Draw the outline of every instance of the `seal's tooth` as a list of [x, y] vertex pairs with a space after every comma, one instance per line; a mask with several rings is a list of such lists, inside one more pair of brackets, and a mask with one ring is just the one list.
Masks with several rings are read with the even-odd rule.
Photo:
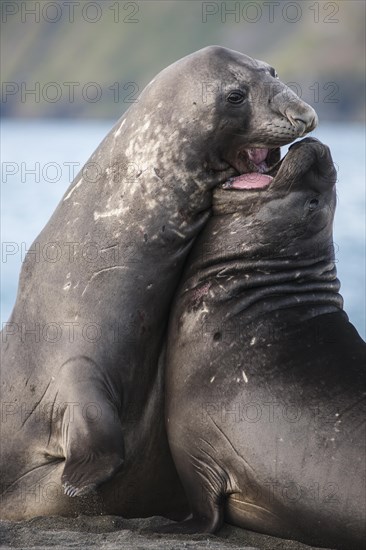
[[249, 159], [255, 164], [258, 165], [264, 161], [265, 161], [268, 155], [269, 149], [267, 148], [251, 148], [247, 150], [247, 151]]

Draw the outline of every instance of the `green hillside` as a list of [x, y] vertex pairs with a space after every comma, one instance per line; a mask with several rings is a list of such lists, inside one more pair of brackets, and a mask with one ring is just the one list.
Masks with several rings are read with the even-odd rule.
[[356, 0], [329, 2], [298, 1], [254, 2], [204, 2], [193, 0], [86, 1], [3, 1], [1, 38], [2, 92], [1, 112], [7, 116], [41, 117], [45, 116], [118, 117], [150, 79], [161, 69], [182, 56], [210, 44], [218, 44], [241, 51], [275, 66], [282, 80], [293, 83], [304, 99], [312, 103], [323, 119], [364, 120], [365, 62], [364, 52], [365, 36], [365, 2]]

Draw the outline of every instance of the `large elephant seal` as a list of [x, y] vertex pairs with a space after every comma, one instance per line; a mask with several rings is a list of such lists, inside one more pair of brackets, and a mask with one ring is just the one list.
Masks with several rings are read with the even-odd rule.
[[[255, 170], [266, 171], [278, 158], [278, 147], [313, 129], [317, 121], [315, 112], [277, 79], [274, 70], [266, 64], [221, 47], [209, 47], [182, 59], [161, 72], [145, 89], [138, 100], [114, 126], [67, 191], [50, 220], [32, 246], [23, 265], [15, 308], [3, 332], [2, 387], [2, 518], [20, 519], [38, 515], [96, 512], [126, 515], [181, 515], [186, 513], [185, 497], [170, 456], [164, 424], [163, 403], [163, 361], [158, 362], [170, 305], [184, 262], [194, 240], [210, 215], [211, 190], [231, 176]], [[104, 485], [95, 497], [89, 493], [114, 476], [113, 481]], [[69, 496], [85, 496], [74, 500]]]
[[167, 366], [167, 429], [173, 457], [193, 510], [193, 517], [185, 522], [168, 526], [164, 531], [189, 532], [215, 532], [225, 519], [235, 525], [272, 535], [345, 550], [363, 548], [365, 519], [365, 450], [364, 443], [366, 346], [343, 310], [333, 255], [332, 224], [336, 201], [335, 186], [336, 174], [328, 148], [315, 139], [307, 138], [291, 147], [274, 178], [244, 175], [214, 192], [213, 215], [194, 245], [173, 308], [168, 335]]

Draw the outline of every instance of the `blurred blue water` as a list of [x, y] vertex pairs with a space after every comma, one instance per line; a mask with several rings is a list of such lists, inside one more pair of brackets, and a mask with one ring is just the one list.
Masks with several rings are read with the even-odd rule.
[[[58, 120], [32, 121], [8, 119], [2, 122], [1, 133], [1, 149], [2, 171], [1, 187], [2, 249], [13, 250], [13, 254], [2, 255], [1, 272], [1, 319], [4, 323], [9, 317], [15, 300], [23, 251], [29, 247], [49, 218], [72, 178], [72, 169], [77, 173], [112, 125], [112, 121]], [[345, 300], [345, 309], [362, 336], [365, 337], [366, 284], [365, 245], [365, 131], [362, 125], [321, 124], [313, 135], [330, 146], [338, 171], [338, 181], [337, 185], [338, 201], [334, 233], [338, 274], [342, 284], [341, 292]]]

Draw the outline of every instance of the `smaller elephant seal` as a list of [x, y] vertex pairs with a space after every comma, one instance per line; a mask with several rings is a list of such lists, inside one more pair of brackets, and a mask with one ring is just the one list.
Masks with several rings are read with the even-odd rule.
[[329, 149], [317, 140], [307, 138], [293, 146], [271, 175], [247, 174], [234, 179], [214, 192], [213, 215], [192, 250], [173, 308], [168, 337], [167, 364], [167, 429], [174, 460], [194, 513], [191, 519], [165, 528], [164, 532], [216, 532], [224, 520], [240, 527], [275, 536], [345, 550], [363, 548], [365, 519], [365, 450], [364, 443], [366, 346], [344, 312], [333, 252], [332, 227], [336, 201], [336, 175]]

